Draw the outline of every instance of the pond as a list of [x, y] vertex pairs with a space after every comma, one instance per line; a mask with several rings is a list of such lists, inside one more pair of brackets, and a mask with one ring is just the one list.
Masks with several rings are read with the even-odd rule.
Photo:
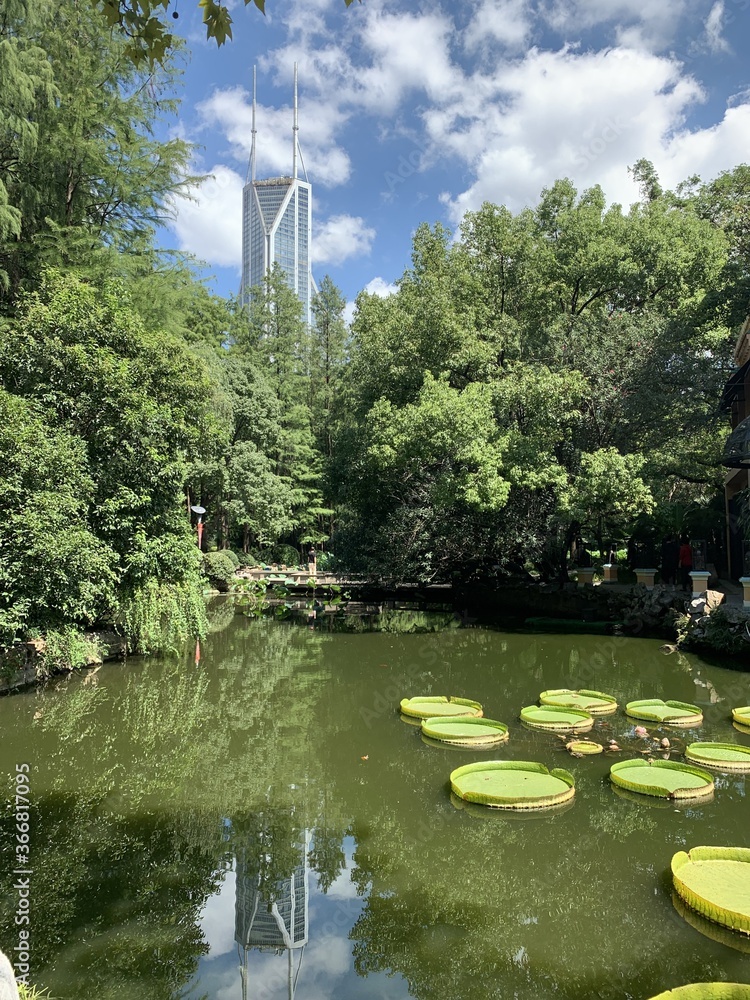
[[[585, 687], [608, 691], [624, 702], [654, 696], [698, 703], [706, 718], [698, 731], [655, 730], [678, 747], [698, 737], [750, 744], [729, 720], [731, 707], [750, 703], [750, 675], [707, 664], [697, 657], [659, 652], [659, 641], [606, 636], [521, 634], [470, 628], [431, 634], [331, 634], [294, 624], [247, 620], [220, 603], [213, 607], [214, 631], [199, 651], [166, 661], [135, 659], [0, 701], [0, 769], [3, 785], [0, 947], [10, 954], [18, 940], [15, 832], [10, 790], [18, 765], [29, 764], [31, 978], [59, 1000], [96, 996], [97, 1000], [396, 998], [467, 1000], [471, 997], [641, 1000], [682, 983], [723, 979], [750, 983], [750, 941], [677, 913], [667, 872], [674, 852], [700, 844], [750, 845], [750, 805], [745, 777], [718, 775], [713, 800], [681, 805], [614, 790], [606, 777], [613, 761], [636, 756], [644, 744], [622, 712], [598, 721], [589, 738], [618, 741], [624, 753], [573, 759], [556, 735], [523, 728], [517, 714], [546, 688]], [[576, 799], [563, 811], [522, 816], [453, 804], [447, 776], [460, 763], [492, 758], [537, 760], [575, 773]], [[498, 750], [479, 752], [429, 745], [396, 712], [400, 697], [428, 693], [461, 695], [482, 701], [487, 716], [510, 724], [510, 740]]]

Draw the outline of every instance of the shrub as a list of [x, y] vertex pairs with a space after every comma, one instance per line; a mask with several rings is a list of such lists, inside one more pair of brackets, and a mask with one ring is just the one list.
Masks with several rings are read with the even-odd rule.
[[256, 555], [251, 552], [245, 553], [240, 552], [236, 553], [240, 566], [255, 566], [259, 565], [259, 561]]
[[190, 639], [203, 639], [208, 631], [206, 610], [199, 579], [195, 578], [179, 584], [168, 584], [150, 580], [121, 602], [117, 618], [118, 631], [126, 637], [130, 651], [141, 654], [177, 651], [181, 645]]
[[48, 631], [44, 637], [44, 650], [41, 655], [42, 667], [45, 672], [78, 669], [102, 661], [102, 650], [99, 644], [84, 633], [71, 625], [60, 630]]
[[316, 561], [318, 572], [330, 572], [334, 570], [338, 567], [338, 561], [335, 555], [331, 552], [318, 552]]
[[242, 564], [240, 557], [237, 553], [230, 549], [224, 550], [224, 552], [232, 562], [235, 568], [235, 569], [239, 568]]
[[299, 564], [301, 560], [300, 553], [296, 548], [290, 545], [280, 544], [274, 547], [275, 562], [287, 565], [295, 565]]
[[747, 656], [750, 651], [750, 616], [742, 607], [722, 606], [697, 619], [692, 619], [689, 615], [680, 616], [676, 622], [678, 639], [678, 644], [684, 648], [705, 649], [725, 654]]
[[223, 593], [228, 591], [235, 575], [235, 566], [232, 560], [225, 551], [204, 553], [203, 564], [203, 572], [208, 579], [212, 587]]

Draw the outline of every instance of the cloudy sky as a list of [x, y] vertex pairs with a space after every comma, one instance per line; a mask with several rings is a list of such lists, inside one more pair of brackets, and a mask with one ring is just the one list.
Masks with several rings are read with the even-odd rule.
[[638, 195], [626, 168], [643, 156], [653, 161], [666, 187], [697, 173], [705, 180], [750, 159], [750, 0], [422, 0], [365, 0], [346, 9], [342, 0], [266, 0], [267, 15], [233, 0], [234, 40], [220, 49], [206, 39], [193, 0], [178, 0], [179, 28], [187, 35], [193, 56], [186, 68], [178, 133], [198, 144], [195, 167], [211, 176], [180, 211], [164, 243], [192, 252], [205, 261], [219, 293], [237, 292], [241, 250], [241, 198], [250, 144], [252, 66], [258, 65], [258, 177], [291, 172], [292, 64], [299, 63], [300, 147], [314, 195], [314, 273], [318, 281], [328, 273], [351, 301], [362, 287], [385, 294], [409, 262], [412, 232], [423, 221], [456, 227], [464, 213], [490, 200], [517, 210], [536, 201], [543, 186], [568, 175], [580, 189], [599, 182], [609, 200], [629, 205]]

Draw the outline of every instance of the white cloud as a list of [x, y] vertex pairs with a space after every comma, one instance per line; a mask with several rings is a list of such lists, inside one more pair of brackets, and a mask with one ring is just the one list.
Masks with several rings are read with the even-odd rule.
[[[369, 281], [362, 290], [367, 293], [381, 297], [387, 297], [394, 294], [398, 291], [398, 286], [394, 283], [390, 283], [381, 277], [377, 276]], [[350, 325], [353, 321], [356, 310], [356, 303], [353, 301], [348, 301], [345, 307], [343, 316], [346, 323]]]
[[426, 113], [425, 124], [436, 149], [449, 150], [470, 165], [475, 181], [460, 194], [442, 196], [454, 223], [468, 210], [477, 209], [485, 199], [517, 207], [536, 201], [542, 187], [559, 177], [569, 176], [583, 188], [600, 182], [610, 200], [630, 202], [638, 195], [625, 167], [645, 156], [658, 162], [674, 143], [690, 109], [705, 96], [698, 82], [683, 74], [680, 62], [641, 51], [618, 48], [581, 54], [569, 48], [554, 52], [533, 50], [522, 60], [499, 67], [491, 84], [495, 92], [485, 97], [479, 110], [472, 114], [470, 93], [462, 104]]
[[226, 166], [219, 164], [210, 169], [211, 177], [193, 191], [193, 200], [181, 199], [175, 203], [175, 217], [171, 225], [178, 238], [180, 249], [191, 253], [213, 265], [235, 267], [239, 273], [241, 266], [242, 227], [241, 216], [243, 177]]
[[353, 112], [362, 110], [379, 117], [393, 116], [408, 95], [423, 94], [431, 101], [448, 100], [457, 81], [463, 76], [459, 66], [451, 60], [450, 49], [455, 37], [455, 26], [451, 18], [437, 10], [419, 14], [384, 12], [377, 3], [367, 3], [351, 23], [351, 35], [347, 44], [331, 41], [330, 32], [316, 36], [315, 40], [296, 32], [287, 44], [267, 54], [261, 65], [275, 70], [275, 82], [282, 83], [293, 62], [298, 61], [300, 78], [315, 96], [316, 115], [320, 106], [335, 111], [345, 122]]
[[469, 52], [488, 51], [491, 42], [496, 42], [511, 50], [519, 50], [526, 45], [531, 31], [532, 23], [532, 8], [525, 0], [482, 0], [473, 11], [463, 37], [463, 46]]
[[[336, 142], [334, 136], [345, 120], [344, 114], [331, 105], [316, 107], [314, 114], [306, 113], [302, 94], [300, 100], [300, 146], [308, 173], [317, 182], [327, 186], [342, 184], [348, 180], [351, 168], [349, 156]], [[232, 157], [247, 167], [251, 148], [252, 98], [244, 88], [237, 86], [216, 90], [197, 107], [202, 126], [217, 128], [224, 134], [229, 142]], [[293, 114], [291, 104], [277, 108], [271, 108], [259, 102], [257, 106], [256, 127], [257, 131], [256, 158], [258, 176], [291, 175], [293, 150], [292, 137]], [[292, 83], [290, 78], [289, 87], [291, 93]]]
[[382, 297], [387, 297], [397, 292], [399, 287], [395, 284], [386, 282], [382, 277], [378, 276], [374, 278], [365, 286], [364, 291], [370, 294]]
[[342, 214], [333, 216], [321, 224], [315, 225], [313, 233], [312, 255], [314, 264], [340, 264], [349, 258], [369, 253], [376, 234], [374, 229], [367, 226], [362, 218]]
[[706, 42], [710, 51], [715, 54], [730, 51], [730, 46], [722, 34], [725, 9], [724, 0], [716, 0], [711, 9], [705, 23]]
[[635, 30], [645, 47], [655, 50], [665, 47], [676, 38], [684, 17], [696, 0], [602, 0], [552, 0], [546, 11], [548, 23], [566, 39], [579, 38], [582, 31], [601, 25], [612, 25], [619, 40], [623, 42], [622, 33], [628, 32], [629, 41], [633, 42]]
[[343, 312], [343, 319], [347, 326], [350, 326], [353, 321], [356, 310], [356, 303], [353, 301], [347, 301], [346, 305]]
[[[695, 127], [690, 118], [707, 97], [694, 69], [669, 52], [674, 47], [691, 50], [685, 31], [694, 30], [694, 45], [719, 56], [726, 48], [727, 0], [477, 0], [467, 9], [439, 3], [398, 9], [384, 0], [370, 0], [342, 14], [338, 0], [290, 0], [279, 20], [287, 34], [281, 45], [260, 57], [259, 98], [270, 80], [291, 90], [291, 63], [300, 63], [300, 139], [311, 181], [333, 188], [357, 179], [355, 168], [368, 154], [366, 134], [393, 142], [392, 166], [384, 173], [393, 205], [404, 193], [400, 183], [419, 173], [420, 187], [434, 196], [433, 168], [439, 166], [447, 189], [441, 198], [453, 223], [488, 199], [516, 209], [536, 201], [542, 188], [567, 175], [582, 189], [600, 182], [610, 201], [632, 202], [639, 194], [626, 168], [644, 156], [654, 162], [666, 187], [698, 171], [706, 178], [745, 160], [750, 96], [737, 94], [720, 121]], [[237, 86], [215, 90], [198, 107], [201, 129], [218, 131], [226, 142], [225, 165], [214, 168], [215, 177], [198, 195], [198, 206], [180, 206], [175, 226], [184, 247], [216, 263], [240, 264], [240, 188], [250, 148], [251, 105], [247, 89]], [[313, 226], [314, 263], [335, 265], [370, 252], [376, 234], [363, 217], [373, 209], [364, 186], [360, 215], [335, 214]], [[258, 176], [288, 173], [291, 165], [291, 107], [273, 107], [261, 101], [258, 108]], [[542, 26], [547, 48], [527, 48], [533, 33]], [[611, 44], [594, 46], [603, 29]]]
[[222, 882], [217, 892], [208, 897], [199, 918], [201, 930], [210, 949], [210, 958], [232, 951], [235, 946], [234, 935], [235, 931], [234, 920], [234, 902], [236, 887], [236, 873], [228, 870], [224, 875]]
[[747, 160], [747, 137], [750, 132], [750, 98], [745, 103], [727, 109], [722, 120], [712, 127], [691, 131], [686, 129], [679, 132], [652, 157], [666, 187], [673, 187], [689, 176], [696, 173], [705, 179], [715, 177], [721, 172]]

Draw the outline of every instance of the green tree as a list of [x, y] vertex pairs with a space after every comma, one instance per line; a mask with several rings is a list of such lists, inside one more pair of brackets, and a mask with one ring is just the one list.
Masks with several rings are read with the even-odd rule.
[[612, 538], [623, 537], [639, 515], [652, 513], [654, 506], [653, 497], [649, 488], [640, 475], [645, 459], [635, 455], [621, 455], [615, 448], [602, 448], [595, 452], [583, 454], [581, 458], [581, 471], [572, 481], [570, 490], [565, 499], [569, 516], [594, 533], [600, 552], [605, 552], [605, 542]]
[[112, 548], [94, 534], [88, 522], [89, 508], [95, 494], [95, 484], [89, 470], [84, 442], [62, 429], [48, 426], [36, 405], [0, 389], [0, 588], [0, 645], [10, 644], [31, 628], [56, 628], [71, 622], [90, 626], [115, 608], [117, 556]]
[[[37, 112], [51, 103], [55, 96], [51, 66], [42, 47], [19, 34], [19, 26], [39, 23], [37, 7], [22, 0], [9, 0], [0, 11], [0, 93], [4, 94], [0, 107], [0, 248], [21, 236], [23, 200], [13, 195], [25, 186], [28, 172], [32, 170], [39, 145], [39, 125]], [[3, 256], [0, 252], [0, 289], [8, 290], [9, 277]]]
[[318, 450], [330, 460], [333, 449], [333, 420], [340, 387], [340, 381], [346, 360], [347, 344], [347, 330], [343, 314], [346, 304], [345, 297], [326, 274], [312, 300], [313, 322], [309, 340], [310, 412]]
[[170, 65], [148, 76], [123, 58], [123, 41], [113, 37], [92, 7], [69, 0], [41, 0], [26, 17], [23, 4], [13, 0], [2, 23], [0, 72], [6, 71], [14, 99], [0, 110], [0, 179], [4, 192], [5, 237], [0, 230], [0, 268], [7, 273], [9, 288], [1, 304], [9, 312], [19, 287], [36, 285], [40, 271], [49, 266], [75, 267], [92, 278], [116, 267], [107, 247], [133, 254], [149, 251], [155, 229], [173, 212], [173, 200], [191, 181], [187, 169], [191, 147], [181, 139], [159, 141], [153, 136], [158, 122], [174, 113], [177, 105], [173, 95], [176, 73]]
[[125, 606], [157, 581], [164, 587], [189, 585], [181, 595], [190, 601], [190, 585], [197, 591], [199, 562], [184, 506], [183, 489], [190, 460], [198, 454], [210, 416], [205, 405], [209, 387], [205, 367], [178, 342], [144, 330], [142, 322], [129, 305], [123, 287], [117, 284], [94, 288], [73, 277], [49, 273], [43, 280], [41, 291], [25, 296], [17, 319], [6, 324], [0, 343], [0, 383], [9, 394], [38, 401], [44, 421], [74, 438], [84, 455], [92, 486], [81, 494], [87, 498], [88, 524], [98, 540], [115, 555], [118, 603]]
[[272, 445], [264, 445], [262, 449], [272, 460], [274, 474], [288, 483], [294, 497], [293, 520], [299, 542], [318, 541], [325, 537], [321, 519], [331, 514], [330, 509], [325, 506], [320, 488], [321, 470], [321, 457], [315, 446], [309, 402], [309, 332], [303, 318], [301, 301], [289, 286], [280, 265], [276, 264], [267, 276], [263, 286], [251, 290], [248, 327], [236, 336], [233, 351], [245, 356], [255, 363], [267, 381], [278, 402], [278, 424]]

